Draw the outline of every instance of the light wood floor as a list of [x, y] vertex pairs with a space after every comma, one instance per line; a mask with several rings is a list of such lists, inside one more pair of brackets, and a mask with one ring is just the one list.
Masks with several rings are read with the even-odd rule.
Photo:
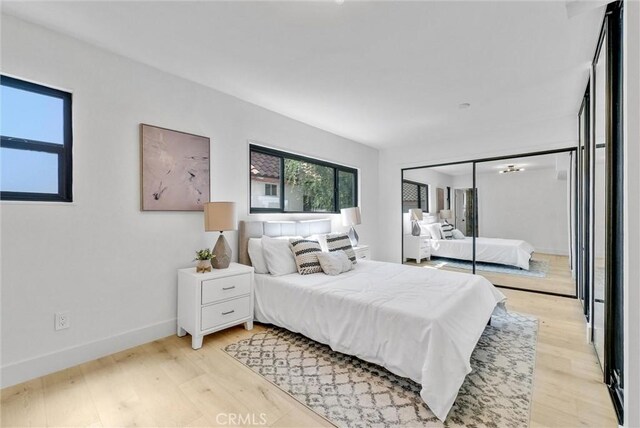
[[[522, 275], [517, 275], [477, 270], [476, 273], [483, 276], [493, 283], [520, 289], [549, 292], [571, 296], [575, 296], [576, 292], [575, 280], [572, 278], [569, 261], [568, 257], [541, 253], [534, 253], [533, 260], [545, 260], [549, 262], [549, 270], [546, 276], [542, 278]], [[409, 260], [405, 263], [411, 265], [425, 267], [437, 267], [438, 265], [437, 258], [432, 261], [423, 261], [417, 265], [414, 260]], [[438, 267], [439, 269], [469, 273], [471, 270], [453, 268], [446, 266]]]
[[[205, 337], [203, 348], [197, 351], [190, 349], [190, 336], [180, 338], [173, 336], [2, 390], [0, 421], [4, 427], [34, 426], [218, 426], [228, 421], [226, 414], [233, 413], [254, 418], [254, 426], [260, 423], [260, 414], [264, 413], [267, 427], [306, 427], [331, 425], [323, 419], [222, 351], [224, 346], [249, 335], [263, 327], [258, 326], [250, 333], [239, 327]], [[536, 315], [540, 321], [534, 382], [531, 427], [616, 427], [617, 423], [593, 348], [585, 342], [585, 329], [578, 300], [503, 289], [508, 298], [509, 310]]]

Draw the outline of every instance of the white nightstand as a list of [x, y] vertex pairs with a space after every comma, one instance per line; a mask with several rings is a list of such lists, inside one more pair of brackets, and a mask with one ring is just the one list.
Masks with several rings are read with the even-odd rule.
[[250, 331], [253, 327], [254, 294], [253, 287], [253, 268], [248, 266], [235, 263], [231, 263], [227, 269], [215, 269], [207, 273], [196, 273], [195, 268], [182, 269], [178, 270], [178, 308], [177, 335], [181, 337], [189, 333], [192, 337], [192, 349], [202, 348], [203, 336], [236, 325], [244, 323], [246, 329]]
[[415, 259], [418, 264], [424, 259], [429, 260], [431, 259], [430, 244], [430, 239], [426, 236], [414, 236], [409, 234], [405, 234], [403, 247], [404, 249], [404, 262], [408, 259]]
[[369, 246], [367, 245], [360, 245], [352, 248], [355, 250], [356, 259], [369, 259], [371, 258]]

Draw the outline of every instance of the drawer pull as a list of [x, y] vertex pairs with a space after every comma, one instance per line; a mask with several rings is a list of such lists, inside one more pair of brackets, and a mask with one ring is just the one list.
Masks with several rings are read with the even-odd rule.
[[222, 315], [227, 315], [231, 314], [235, 312], [235, 310], [233, 310], [226, 312], [222, 312]]
[[221, 289], [226, 291], [228, 290], [235, 289], [235, 286], [230, 286], [232, 287], [224, 287]]

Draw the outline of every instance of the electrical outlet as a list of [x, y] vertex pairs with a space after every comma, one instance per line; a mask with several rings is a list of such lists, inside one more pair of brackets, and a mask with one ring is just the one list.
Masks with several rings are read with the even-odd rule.
[[59, 330], [66, 329], [70, 327], [70, 323], [69, 314], [68, 312], [59, 312], [55, 314], [55, 330]]

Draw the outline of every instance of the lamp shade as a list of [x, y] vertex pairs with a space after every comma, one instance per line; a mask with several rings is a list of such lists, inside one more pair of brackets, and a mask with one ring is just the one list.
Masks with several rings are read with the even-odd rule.
[[447, 209], [440, 211], [440, 217], [443, 219], [451, 219], [452, 217], [452, 215], [451, 210]]
[[342, 222], [343, 226], [350, 226], [357, 225], [361, 224], [361, 215], [359, 206], [350, 208], [341, 209]]
[[224, 231], [235, 230], [237, 223], [235, 202], [210, 202], [205, 204], [204, 209], [205, 231]]
[[411, 220], [423, 221], [423, 213], [422, 209], [418, 208], [414, 208], [416, 209], [410, 209], [409, 211]]

